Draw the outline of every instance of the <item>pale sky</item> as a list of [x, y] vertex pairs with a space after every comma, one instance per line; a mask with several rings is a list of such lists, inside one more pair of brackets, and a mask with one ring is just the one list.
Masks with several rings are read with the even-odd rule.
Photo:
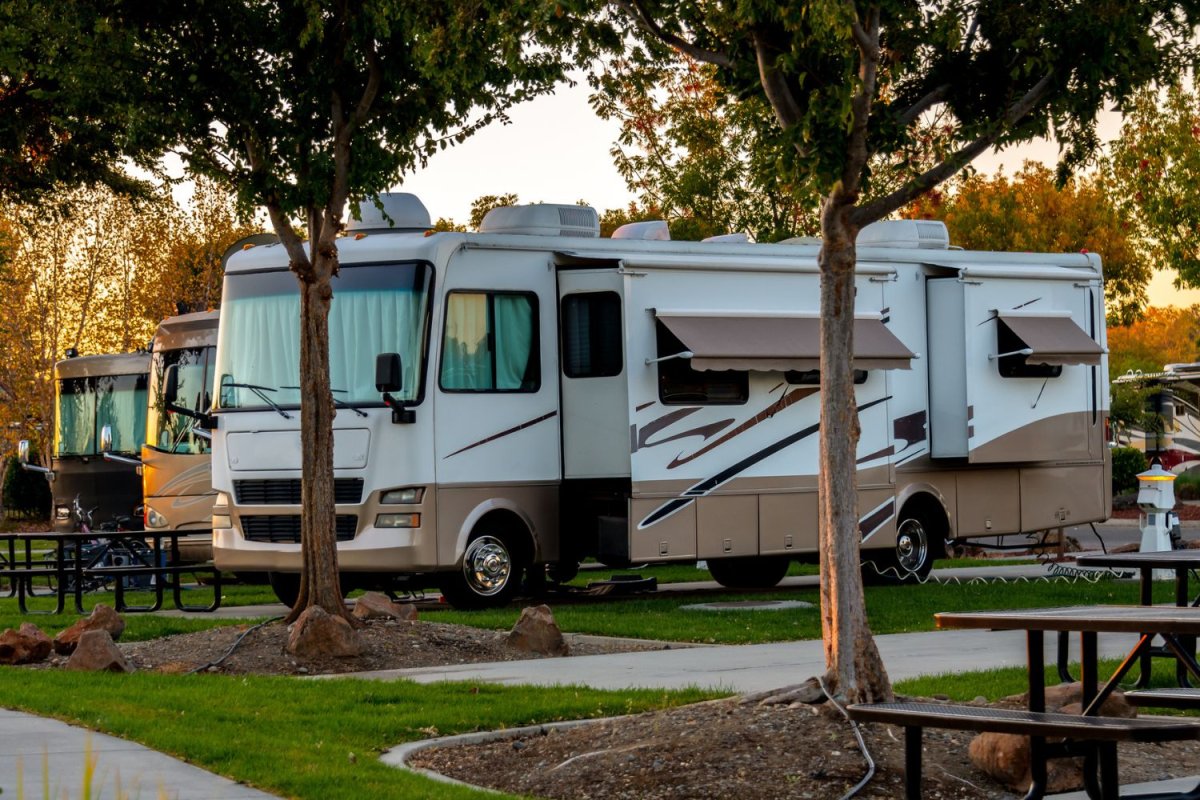
[[[599, 211], [626, 206], [633, 197], [616, 171], [609, 151], [618, 137], [618, 124], [598, 119], [587, 102], [589, 87], [582, 80], [574, 87], [560, 87], [555, 93], [527, 102], [510, 112], [511, 124], [489, 126], [463, 143], [434, 155], [425, 168], [410, 176], [394, 190], [412, 192], [422, 199], [434, 220], [444, 217], [466, 224], [472, 201], [482, 195], [516, 192], [521, 202], [573, 203], [582, 199]], [[1001, 166], [1011, 175], [1026, 160], [1042, 161], [1053, 168], [1059, 152], [1055, 143], [1043, 141], [980, 156], [975, 163], [980, 171], [989, 175]], [[1177, 291], [1172, 287], [1173, 273], [1157, 272], [1149, 287], [1151, 305], [1189, 305], [1200, 302], [1200, 290]], [[1106, 141], [1118, 135], [1121, 118], [1114, 112], [1105, 112], [1100, 122], [1100, 138]]]

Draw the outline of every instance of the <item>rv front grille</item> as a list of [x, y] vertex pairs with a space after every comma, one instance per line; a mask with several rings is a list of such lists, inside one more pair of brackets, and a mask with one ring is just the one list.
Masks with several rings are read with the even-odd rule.
[[[301, 501], [301, 483], [299, 479], [259, 479], [255, 480], [234, 480], [234, 489], [236, 500], [239, 504], [256, 505], [299, 505]], [[363, 489], [363, 478], [335, 478], [334, 483], [335, 504], [357, 504], [361, 502]]]
[[[273, 543], [300, 543], [300, 535], [301, 519], [299, 515], [243, 515], [240, 520], [244, 538], [249, 541]], [[351, 541], [356, 533], [358, 519], [356, 515], [336, 515], [335, 519], [336, 541]]]

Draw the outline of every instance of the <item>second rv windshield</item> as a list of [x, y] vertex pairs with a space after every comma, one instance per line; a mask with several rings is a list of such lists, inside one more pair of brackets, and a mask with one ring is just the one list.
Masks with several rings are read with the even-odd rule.
[[147, 408], [147, 375], [141, 374], [71, 378], [59, 380], [57, 386], [57, 406], [54, 453], [59, 456], [88, 456], [98, 454], [99, 434], [104, 426], [112, 426], [112, 451], [117, 453], [138, 454], [145, 437]]
[[[333, 299], [329, 318], [330, 384], [337, 402], [353, 404], [383, 404], [375, 385], [375, 357], [381, 353], [399, 353], [403, 367], [403, 390], [391, 394], [404, 403], [420, 398], [429, 311], [428, 294], [432, 274], [428, 265], [407, 263], [382, 265], [343, 265], [333, 281]], [[299, 373], [300, 301], [297, 278], [287, 271], [227, 275], [224, 282], [216, 371], [219, 409], [256, 409], [300, 405]]]
[[149, 408], [147, 426], [149, 445], [164, 452], [183, 454], [202, 454], [210, 452], [210, 441], [194, 434], [196, 419], [183, 414], [166, 412], [163, 394], [165, 373], [168, 367], [175, 366], [177, 373], [177, 392], [174, 405], [207, 414], [211, 406], [211, 383], [206, 373], [213, 358], [214, 346], [173, 349], [154, 353], [150, 373], [152, 403]]

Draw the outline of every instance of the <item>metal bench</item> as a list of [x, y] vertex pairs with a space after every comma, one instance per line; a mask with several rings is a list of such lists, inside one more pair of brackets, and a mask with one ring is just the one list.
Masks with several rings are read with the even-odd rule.
[[1130, 690], [1124, 693], [1125, 698], [1131, 705], [1142, 706], [1188, 710], [1200, 709], [1200, 688], [1188, 687], [1174, 687], [1168, 688]]
[[[921, 797], [922, 734], [925, 727], [1016, 734], [1030, 737], [1032, 783], [1026, 800], [1043, 797], [1046, 785], [1046, 763], [1049, 759], [1082, 756], [1086, 759], [1084, 773], [1090, 797], [1115, 800], [1119, 795], [1116, 746], [1120, 742], [1159, 742], [1200, 739], [1200, 720], [1173, 718], [1127, 718], [1077, 715], [926, 702], [892, 702], [850, 705], [847, 710], [853, 720], [899, 725], [905, 729], [905, 798], [917, 800]], [[1057, 744], [1046, 743], [1046, 738], [1060, 738], [1066, 740]]]

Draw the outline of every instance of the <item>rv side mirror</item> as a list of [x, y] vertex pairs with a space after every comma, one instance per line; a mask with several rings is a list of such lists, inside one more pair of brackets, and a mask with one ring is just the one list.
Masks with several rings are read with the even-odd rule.
[[100, 435], [99, 449], [103, 453], [111, 452], [113, 443], [113, 433], [111, 425], [105, 425], [101, 428]]
[[376, 375], [375, 380], [377, 391], [384, 393], [397, 392], [402, 389], [402, 364], [400, 355], [396, 353], [379, 353], [376, 359]]
[[29, 440], [23, 439], [18, 442], [18, 458], [20, 463], [24, 465], [29, 463], [30, 448], [30, 444]]
[[376, 362], [376, 388], [382, 395], [384, 403], [392, 410], [392, 424], [411, 424], [415, 422], [415, 411], [404, 406], [402, 402], [393, 397], [390, 392], [399, 391], [403, 388], [401, 356], [396, 353], [382, 353], [377, 355]]
[[166, 406], [174, 405], [178, 394], [178, 369], [176, 364], [172, 364], [165, 369], [164, 376], [163, 401]]

